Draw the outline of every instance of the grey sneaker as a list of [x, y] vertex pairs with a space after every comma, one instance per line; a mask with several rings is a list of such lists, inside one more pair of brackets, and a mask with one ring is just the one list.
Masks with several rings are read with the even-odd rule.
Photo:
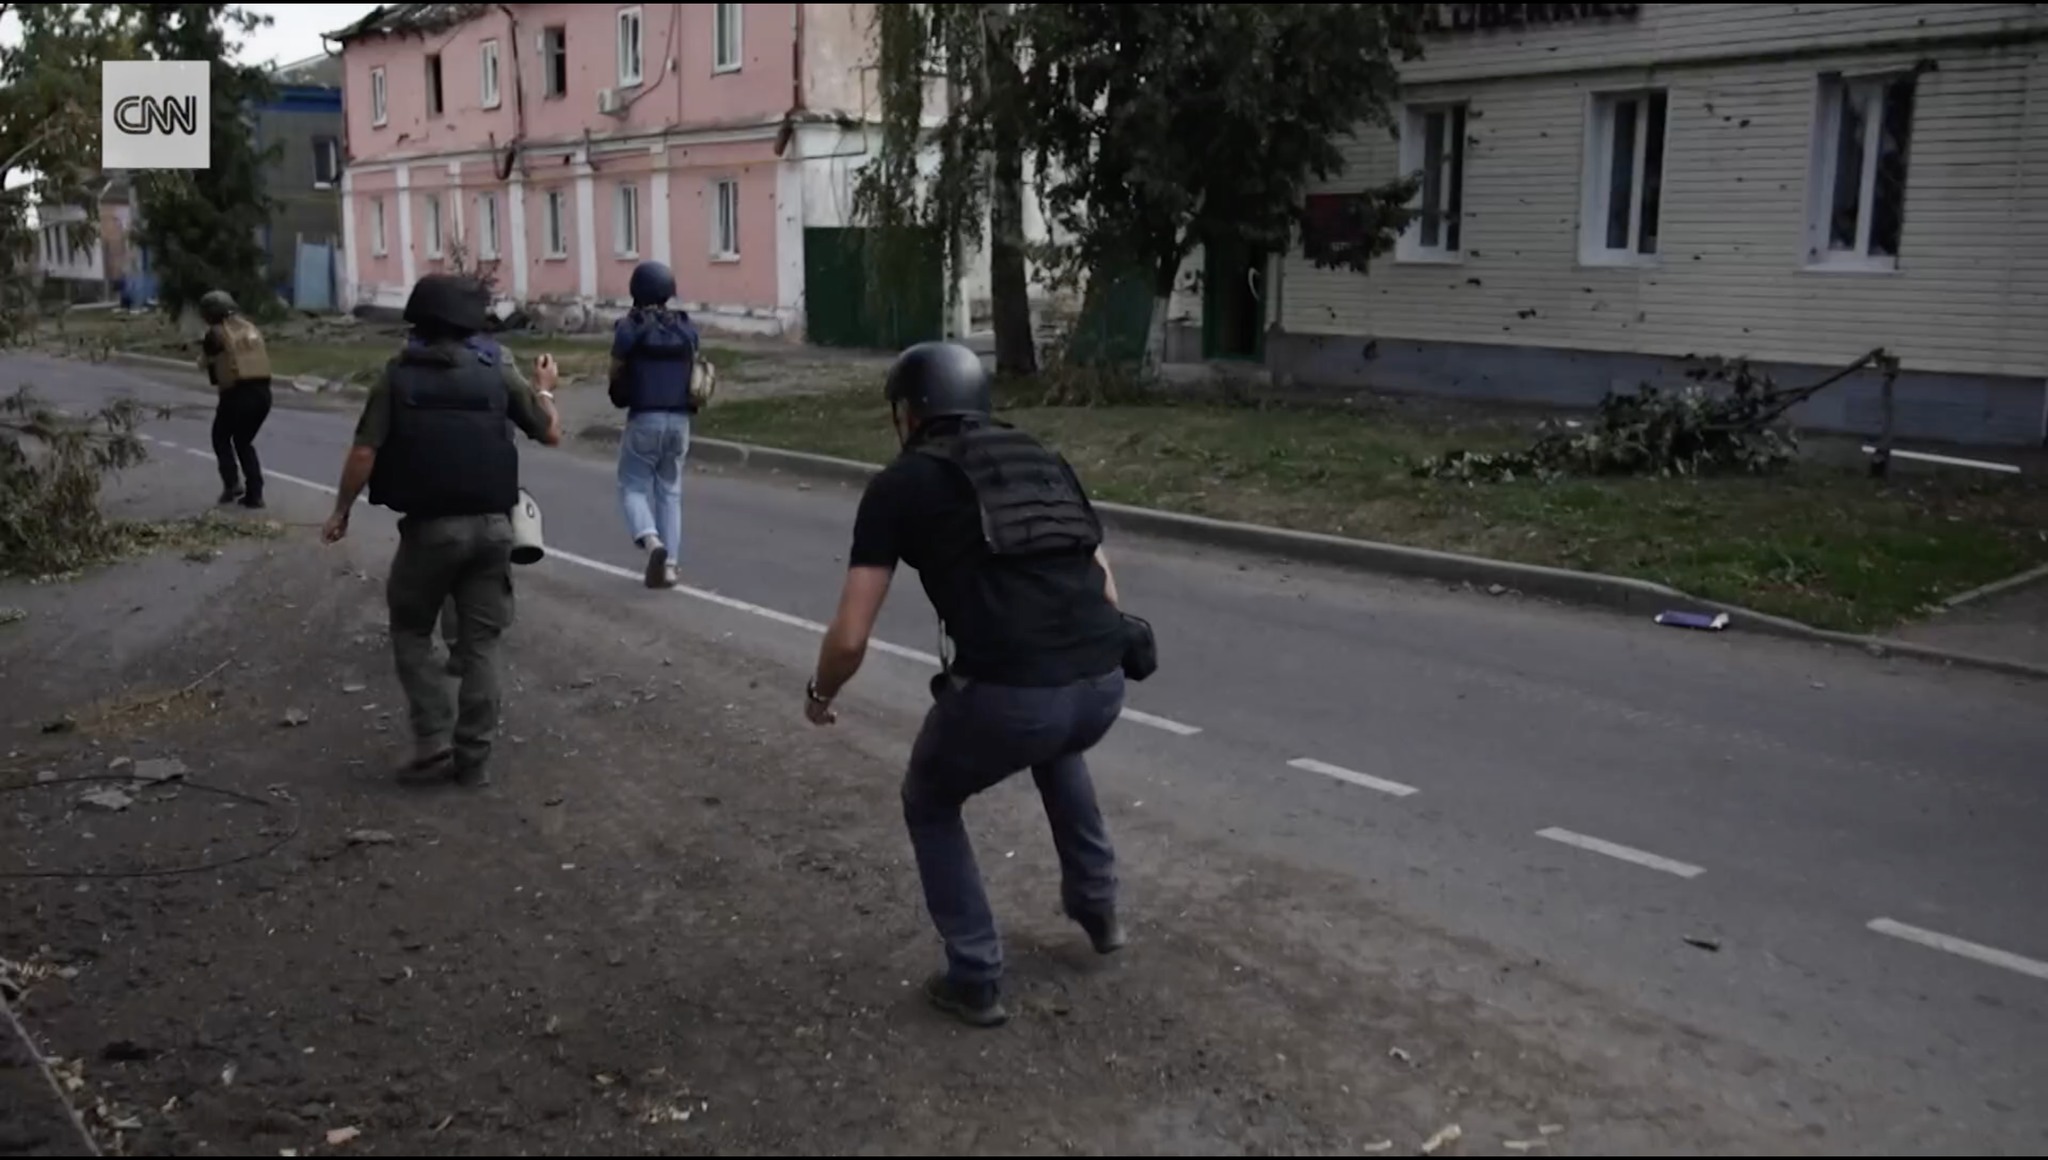
[[647, 587], [653, 589], [663, 588], [670, 573], [668, 549], [655, 540], [649, 548], [644, 578]]

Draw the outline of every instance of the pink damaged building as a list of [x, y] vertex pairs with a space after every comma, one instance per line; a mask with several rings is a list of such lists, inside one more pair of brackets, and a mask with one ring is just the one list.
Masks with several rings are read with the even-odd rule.
[[347, 164], [343, 175], [344, 307], [400, 307], [415, 278], [469, 259], [491, 273], [503, 302], [568, 317], [600, 315], [626, 306], [628, 277], [637, 261], [656, 258], [674, 268], [681, 303], [710, 328], [796, 337], [809, 328], [846, 328], [860, 309], [857, 286], [807, 287], [807, 245], [813, 271], [844, 267], [827, 249], [848, 232], [854, 173], [870, 152], [870, 4], [400, 4], [384, 6], [333, 36], [344, 48]]

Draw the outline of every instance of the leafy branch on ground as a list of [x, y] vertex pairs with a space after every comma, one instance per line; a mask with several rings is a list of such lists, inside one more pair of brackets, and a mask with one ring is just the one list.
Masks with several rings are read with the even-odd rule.
[[1685, 372], [1690, 384], [1668, 392], [1644, 383], [1635, 393], [1607, 393], [1590, 424], [1548, 422], [1539, 438], [1526, 450], [1486, 453], [1455, 449], [1427, 459], [1412, 469], [1417, 477], [1473, 483], [1508, 483], [1523, 479], [1548, 481], [1567, 477], [1761, 475], [1780, 471], [1795, 460], [1798, 448], [1797, 433], [1781, 422], [1788, 411], [1857, 371], [1873, 366], [1889, 376], [1896, 376], [1898, 361], [1880, 347], [1817, 383], [1797, 388], [1779, 388], [1771, 376], [1743, 359], [1699, 359]]
[[148, 452], [137, 432], [145, 410], [131, 400], [121, 400], [84, 416], [66, 415], [43, 404], [28, 387], [0, 401], [0, 573], [38, 578], [63, 575], [131, 553], [177, 547], [202, 550], [233, 539], [277, 534], [276, 524], [227, 518], [212, 512], [193, 518], [154, 523], [107, 519], [100, 506], [101, 489], [107, 477], [146, 461]]
[[67, 572], [115, 555], [121, 545], [117, 527], [100, 512], [99, 498], [103, 477], [140, 463], [148, 456], [137, 430], [142, 410], [130, 400], [120, 400], [84, 418], [66, 416], [41, 404], [27, 387], [0, 402], [0, 567], [10, 572], [36, 576]]

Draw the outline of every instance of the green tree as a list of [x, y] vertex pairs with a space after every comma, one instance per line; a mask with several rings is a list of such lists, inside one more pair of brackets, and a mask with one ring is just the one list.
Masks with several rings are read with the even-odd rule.
[[[1196, 247], [1238, 240], [1269, 252], [1286, 248], [1301, 229], [1307, 186], [1342, 174], [1344, 139], [1362, 128], [1389, 126], [1397, 85], [1396, 61], [1418, 54], [1422, 4], [1123, 4], [1027, 4], [1018, 9], [1026, 127], [1051, 225], [1063, 238], [1060, 254], [1070, 273], [1086, 270], [1093, 288], [1135, 266], [1150, 280], [1155, 303], [1147, 343], [1147, 364], [1154, 367], [1161, 353], [1166, 305], [1183, 262]], [[1406, 220], [1414, 182], [1404, 179], [1354, 196], [1351, 217], [1365, 239], [1331, 255], [1331, 260], [1359, 268], [1389, 247]]]
[[[0, 192], [0, 336], [12, 337], [34, 316], [37, 233], [31, 223], [33, 207], [72, 205], [93, 209], [99, 184], [100, 104], [99, 62], [128, 54], [129, 30], [123, 6], [108, 4], [0, 4], [0, 17], [14, 15], [22, 32], [18, 43], [0, 48], [0, 183], [23, 174], [30, 180]], [[70, 242], [87, 246], [98, 239], [97, 215], [89, 213], [72, 227]]]
[[142, 223], [136, 238], [150, 249], [159, 279], [158, 297], [166, 313], [176, 318], [209, 290], [226, 289], [248, 313], [265, 313], [277, 305], [266, 276], [267, 260], [258, 239], [272, 209], [264, 179], [275, 149], [257, 150], [250, 127], [251, 106], [270, 98], [273, 87], [265, 70], [236, 62], [230, 38], [270, 23], [268, 18], [228, 4], [144, 4], [127, 6], [135, 25], [137, 49], [146, 58], [165, 60], [203, 60], [212, 63], [211, 164], [206, 169], [149, 171], [138, 176]]
[[[1025, 135], [1017, 11], [1025, 6], [1008, 4], [877, 4], [874, 17], [881, 139], [876, 159], [861, 170], [855, 189], [855, 218], [876, 234], [875, 289], [883, 296], [917, 274], [917, 264], [935, 234], [944, 240], [953, 286], [969, 249], [986, 249], [990, 256], [992, 305], [999, 372], [1024, 376], [1038, 369], [1028, 293], [1027, 251], [1023, 232]], [[940, 155], [934, 173], [921, 173], [920, 157], [934, 143]], [[933, 113], [939, 114], [937, 127], [926, 125]]]

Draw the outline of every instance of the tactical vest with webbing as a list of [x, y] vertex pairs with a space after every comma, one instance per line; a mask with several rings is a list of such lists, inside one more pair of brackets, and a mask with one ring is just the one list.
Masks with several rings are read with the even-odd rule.
[[240, 315], [234, 315], [217, 324], [221, 348], [211, 359], [214, 384], [222, 391], [244, 381], [269, 378], [272, 374], [271, 364], [262, 334], [255, 325]]
[[495, 343], [479, 337], [460, 344], [411, 342], [388, 366], [389, 431], [383, 446], [379, 448], [369, 488], [371, 502], [417, 518], [508, 513], [519, 501], [518, 458], [509, 425], [509, 392], [501, 366], [505, 354]]
[[989, 554], [999, 558], [1026, 558], [1050, 555], [1092, 553], [1102, 542], [1102, 523], [1067, 461], [1030, 435], [992, 420], [922, 440], [913, 447], [916, 452], [954, 465], [970, 483], [980, 509], [983, 539]]

